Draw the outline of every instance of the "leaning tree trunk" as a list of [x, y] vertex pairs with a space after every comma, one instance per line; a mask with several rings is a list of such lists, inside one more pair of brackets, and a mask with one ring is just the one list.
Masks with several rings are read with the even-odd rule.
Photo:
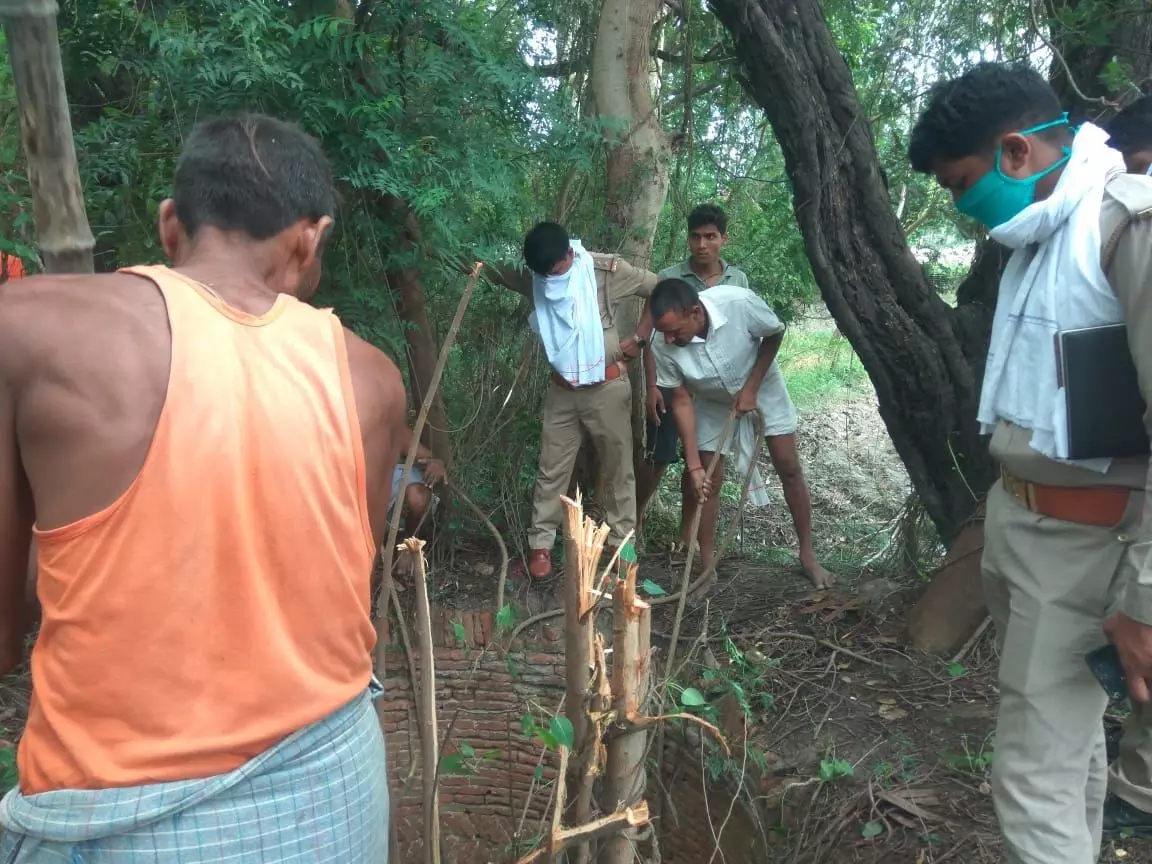
[[993, 479], [993, 465], [975, 420], [980, 380], [972, 359], [983, 356], [987, 337], [981, 326], [961, 327], [957, 314], [935, 294], [909, 248], [882, 181], [876, 149], [847, 67], [835, 44], [817, 0], [710, 0], [711, 6], [732, 37], [745, 73], [745, 85], [772, 123], [793, 189], [795, 213], [821, 297], [860, 358], [876, 389], [880, 413], [926, 509], [947, 543], [969, 516]]
[[34, 218], [41, 252], [46, 270], [52, 273], [93, 273], [93, 239], [86, 216], [74, 147], [57, 32], [55, 0], [0, 0], [0, 22], [4, 29], [20, 113], [21, 140], [32, 190]]
[[[591, 84], [597, 115], [618, 124], [611, 134], [607, 160], [605, 210], [606, 221], [599, 246], [602, 251], [618, 252], [636, 266], [648, 269], [659, 216], [666, 198], [669, 184], [670, 145], [654, 106], [650, 87], [652, 60], [650, 49], [651, 33], [664, 0], [604, 0], [592, 55]], [[634, 456], [643, 459], [644, 411], [644, 379], [642, 366], [636, 362], [632, 375]], [[623, 338], [635, 333], [642, 303], [621, 304], [616, 325]]]

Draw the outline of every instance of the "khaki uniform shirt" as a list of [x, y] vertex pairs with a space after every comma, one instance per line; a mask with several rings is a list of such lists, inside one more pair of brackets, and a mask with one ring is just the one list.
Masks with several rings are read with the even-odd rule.
[[658, 280], [654, 273], [634, 267], [617, 255], [591, 252], [596, 275], [601, 318], [604, 334], [606, 364], [625, 359], [620, 351], [620, 338], [616, 325], [617, 308], [622, 301], [631, 297], [649, 298]]
[[673, 265], [660, 271], [658, 275], [660, 280], [672, 278], [678, 278], [685, 281], [699, 292], [720, 285], [733, 285], [744, 288], [751, 288], [747, 276], [740, 268], [721, 259], [723, 270], [719, 279], [712, 287], [705, 283], [693, 270], [691, 266], [691, 257], [679, 264]]
[[[1141, 391], [1149, 410], [1145, 416], [1145, 424], [1152, 435], [1152, 180], [1140, 175], [1122, 174], [1110, 181], [1106, 187], [1101, 210], [1102, 262], [1109, 261], [1105, 274], [1121, 305]], [[1149, 460], [1148, 456], [1114, 459], [1108, 472], [1103, 474], [1050, 459], [1030, 447], [1031, 431], [1002, 420], [995, 429], [990, 446], [992, 455], [1011, 473], [1035, 483], [1058, 486], [1112, 486], [1136, 490], [1149, 489]], [[1126, 596], [1124, 607], [1130, 616], [1152, 624], [1152, 558], [1145, 564], [1152, 549], [1152, 509], [1146, 506], [1144, 535], [1132, 551], [1139, 556], [1140, 583]]]

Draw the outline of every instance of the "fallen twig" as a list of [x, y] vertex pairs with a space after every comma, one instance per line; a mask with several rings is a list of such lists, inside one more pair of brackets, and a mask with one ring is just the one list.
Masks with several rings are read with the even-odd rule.
[[982, 622], [973, 634], [950, 660], [950, 664], [955, 664], [961, 662], [978, 642], [992, 622], [991, 616], [986, 616]]
[[793, 638], [818, 644], [835, 652], [840, 653], [857, 660], [881, 668], [888, 668], [887, 664], [858, 653], [830, 641], [802, 633], [778, 631], [763, 631], [763, 638]]

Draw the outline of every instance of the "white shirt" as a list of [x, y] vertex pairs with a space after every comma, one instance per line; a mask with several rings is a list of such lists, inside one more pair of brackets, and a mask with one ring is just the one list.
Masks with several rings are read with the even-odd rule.
[[[708, 316], [708, 329], [705, 338], [697, 336], [688, 345], [679, 346], [654, 340], [652, 348], [656, 363], [657, 385], [669, 388], [684, 386], [694, 397], [698, 451], [710, 452], [716, 451], [733, 399], [747, 381], [758, 356], [762, 340], [783, 332], [785, 328], [766, 302], [749, 289], [732, 285], [719, 285], [701, 293], [699, 299]], [[763, 417], [765, 436], [792, 434], [796, 428], [796, 412], [786, 388], [778, 362], [773, 361], [758, 391], [757, 405]], [[727, 455], [735, 449], [737, 474], [742, 479], [760, 449], [755, 437], [756, 420], [748, 415], [740, 421], [723, 448]], [[770, 503], [758, 473], [753, 476], [749, 498], [756, 507]]]

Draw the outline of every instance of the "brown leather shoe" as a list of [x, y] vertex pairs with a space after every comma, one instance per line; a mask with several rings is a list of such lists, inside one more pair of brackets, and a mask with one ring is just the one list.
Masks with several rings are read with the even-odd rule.
[[530, 575], [535, 579], [541, 580], [546, 578], [552, 574], [551, 550], [545, 549], [540, 549], [538, 550], [531, 550], [529, 557], [528, 567]]

